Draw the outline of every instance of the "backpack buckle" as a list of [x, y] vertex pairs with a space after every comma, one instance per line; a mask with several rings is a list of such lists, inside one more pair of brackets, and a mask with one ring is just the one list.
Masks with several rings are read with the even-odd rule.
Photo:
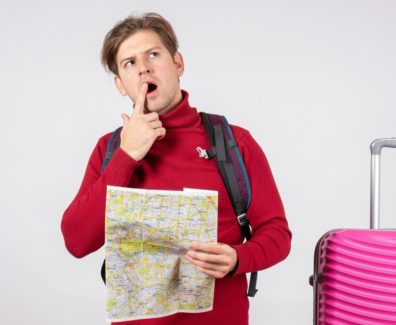
[[243, 227], [244, 226], [248, 225], [249, 224], [248, 219], [246, 213], [244, 213], [242, 214], [237, 216], [237, 218], [239, 225]]

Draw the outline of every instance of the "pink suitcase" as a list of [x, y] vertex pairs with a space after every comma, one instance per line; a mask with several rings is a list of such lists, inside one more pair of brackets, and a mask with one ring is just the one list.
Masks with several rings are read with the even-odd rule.
[[396, 325], [396, 230], [379, 230], [379, 210], [380, 158], [382, 147], [396, 147], [396, 138], [375, 140], [371, 145], [371, 197], [370, 230], [341, 229], [333, 230], [326, 233], [318, 242], [315, 249], [314, 274], [310, 278], [310, 283], [314, 289], [314, 325]]

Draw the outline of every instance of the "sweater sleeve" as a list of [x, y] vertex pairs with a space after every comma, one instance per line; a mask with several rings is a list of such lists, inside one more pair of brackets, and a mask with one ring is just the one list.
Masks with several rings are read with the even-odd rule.
[[139, 163], [126, 154], [122, 149], [118, 148], [108, 165], [103, 173], [101, 173], [101, 167], [106, 151], [107, 142], [109, 139], [109, 135], [100, 138], [89, 159], [82, 183], [76, 196], [64, 213], [61, 224], [61, 228], [64, 238], [66, 247], [73, 256], [80, 258], [85, 256], [97, 250], [104, 244], [105, 210], [106, 193], [107, 185], [120, 186], [128, 186], [132, 175]]
[[238, 258], [238, 266], [234, 274], [248, 273], [265, 269], [272, 266], [286, 258], [289, 253], [291, 245], [291, 235], [286, 218], [282, 202], [267, 160], [263, 151], [250, 134], [245, 130], [243, 136], [237, 141], [247, 170], [252, 192], [251, 203], [247, 213], [252, 230], [252, 238], [244, 243], [237, 245], [233, 245], [237, 252]]

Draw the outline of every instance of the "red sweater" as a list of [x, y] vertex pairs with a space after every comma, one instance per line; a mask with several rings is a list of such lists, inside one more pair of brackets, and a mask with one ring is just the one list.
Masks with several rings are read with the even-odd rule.
[[100, 138], [90, 157], [81, 186], [76, 196], [64, 214], [61, 226], [66, 246], [70, 253], [76, 257], [81, 258], [99, 249], [104, 243], [105, 202], [107, 185], [150, 189], [181, 190], [185, 188], [198, 188], [219, 191], [218, 230], [218, 242], [229, 244], [236, 249], [239, 263], [236, 272], [231, 276], [216, 280], [213, 311], [201, 313], [179, 313], [165, 317], [140, 321], [122, 322], [116, 324], [127, 324], [166, 325], [170, 324], [207, 325], [217, 325], [223, 323], [230, 325], [241, 325], [248, 324], [248, 313], [249, 303], [246, 295], [247, 289], [246, 273], [265, 269], [286, 258], [290, 249], [291, 234], [289, 230], [282, 203], [267, 161], [263, 152], [247, 130], [235, 126], [231, 127], [245, 163], [251, 186], [252, 197], [248, 215], [253, 231], [252, 239], [243, 244], [240, 229], [224, 184], [219, 173], [215, 159], [207, 160], [199, 157], [195, 147], [210, 148], [210, 144], [199, 114], [195, 108], [191, 108], [188, 102], [188, 93], [183, 92], [183, 101], [170, 112], [160, 116], [163, 125], [166, 129], [165, 139], [156, 142], [142, 161], [136, 162], [119, 147], [102, 175], [101, 168], [110, 134]]

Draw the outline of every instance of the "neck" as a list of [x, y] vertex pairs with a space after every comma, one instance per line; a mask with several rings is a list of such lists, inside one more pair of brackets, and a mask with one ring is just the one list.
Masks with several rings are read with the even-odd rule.
[[166, 113], [171, 111], [182, 102], [183, 98], [182, 92], [179, 88], [179, 92], [178, 90], [177, 94], [172, 102], [169, 106], [169, 107], [160, 112], [159, 111], [159, 115], [162, 115]]
[[199, 115], [196, 109], [190, 106], [188, 100], [188, 92], [181, 90], [181, 99], [179, 103], [174, 107], [166, 113], [161, 115], [160, 117], [163, 127], [169, 129], [186, 128], [190, 128], [199, 125], [201, 120]]

